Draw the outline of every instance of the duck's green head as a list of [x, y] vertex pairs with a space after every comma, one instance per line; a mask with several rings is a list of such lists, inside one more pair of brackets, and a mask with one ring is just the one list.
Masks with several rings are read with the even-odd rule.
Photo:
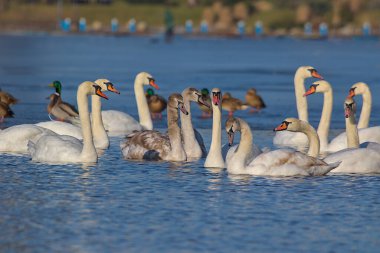
[[201, 91], [201, 94], [204, 96], [208, 96], [209, 94], [209, 90], [207, 88], [203, 88]]
[[54, 87], [57, 93], [60, 94], [61, 94], [62, 87], [61, 82], [56, 80], [57, 81], [53, 81], [50, 85], [49, 83], [49, 87]]
[[148, 88], [146, 92], [148, 96], [150, 96], [154, 95], [154, 90], [152, 88]]

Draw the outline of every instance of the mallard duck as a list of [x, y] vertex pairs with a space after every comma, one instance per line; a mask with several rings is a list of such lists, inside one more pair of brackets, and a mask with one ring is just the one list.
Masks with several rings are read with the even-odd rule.
[[[63, 118], [61, 118], [65, 115], [62, 114], [58, 115], [54, 115], [54, 113], [49, 112], [49, 115], [50, 113], [52, 114], [56, 117], [62, 119], [63, 119], [67, 117], [79, 117], [79, 114], [76, 108], [72, 105], [68, 103], [63, 101], [61, 95], [62, 90], [62, 86], [60, 81], [55, 81], [50, 84], [49, 83], [49, 87], [54, 87], [56, 92], [57, 93], [51, 95], [56, 95], [56, 97], [52, 98], [54, 97], [50, 96], [50, 102], [55, 101], [57, 106], [66, 113], [66, 116]], [[48, 106], [48, 111], [49, 111], [49, 107], [50, 103]]]
[[246, 103], [252, 107], [250, 111], [252, 113], [259, 111], [263, 108], [267, 107], [266, 106], [261, 96], [257, 95], [256, 89], [254, 88], [252, 88], [248, 90], [245, 97], [246, 101]]
[[167, 106], [167, 102], [165, 98], [161, 96], [155, 94], [153, 89], [149, 88], [148, 88], [146, 92], [146, 96], [148, 104], [149, 109], [152, 115], [153, 120], [156, 116], [160, 119], [162, 119], [162, 112], [165, 110]]
[[5, 103], [3, 104], [9, 105], [16, 104], [18, 101], [18, 99], [17, 99], [10, 94], [4, 91], [3, 92], [0, 88], [0, 102]]
[[[202, 111], [202, 118], [208, 118], [212, 116], [212, 108], [210, 108], [203, 104], [199, 103], [198, 102], [199, 107]], [[207, 88], [203, 88], [201, 91], [203, 101], [205, 101], [209, 104], [211, 104], [210, 94], [208, 89]]]
[[0, 122], [1, 124], [4, 120], [4, 118], [9, 117], [13, 117], [14, 115], [13, 111], [10, 108], [6, 103], [2, 102], [0, 102]]
[[[60, 121], [64, 121], [76, 124], [79, 122], [79, 118], [74, 114], [76, 113], [72, 113], [72, 108], [66, 104], [63, 104], [62, 100], [60, 99], [61, 97], [57, 93], [53, 93], [55, 94], [52, 94], [48, 97], [50, 101], [47, 107], [47, 112], [48, 110], [49, 115], [52, 115]], [[70, 108], [69, 111], [65, 109]]]
[[223, 95], [222, 100], [222, 109], [227, 111], [229, 112], [228, 116], [233, 116], [233, 113], [237, 110], [246, 110], [248, 107], [248, 105], [244, 103], [239, 99], [235, 98], [233, 98], [229, 92], [227, 92]]

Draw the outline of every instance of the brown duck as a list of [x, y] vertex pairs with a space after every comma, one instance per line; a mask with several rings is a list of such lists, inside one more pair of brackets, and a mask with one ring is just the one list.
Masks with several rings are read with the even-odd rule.
[[2, 102], [0, 102], [0, 122], [1, 124], [4, 120], [4, 118], [11, 117], [15, 116], [14, 115], [13, 111], [10, 108], [6, 103]]
[[0, 88], [0, 102], [7, 104], [5, 105], [9, 105], [16, 104], [18, 101], [18, 99], [17, 99], [11, 95], [11, 94], [1, 90]]
[[256, 89], [254, 88], [252, 88], [248, 90], [245, 97], [246, 101], [246, 102], [251, 108], [250, 112], [253, 113], [257, 111], [260, 111], [261, 109], [266, 107], [266, 106], [261, 96], [257, 95]]
[[157, 117], [160, 119], [162, 119], [162, 112], [166, 109], [167, 105], [167, 102], [165, 98], [154, 93], [153, 89], [149, 88], [148, 87], [146, 94], [147, 101], [149, 109], [152, 115], [153, 120], [154, 119]]
[[233, 117], [233, 113], [237, 110], [246, 110], [248, 107], [248, 105], [244, 103], [239, 99], [235, 98], [232, 97], [230, 93], [227, 92], [223, 95], [222, 100], [222, 109], [228, 111], [228, 115]]

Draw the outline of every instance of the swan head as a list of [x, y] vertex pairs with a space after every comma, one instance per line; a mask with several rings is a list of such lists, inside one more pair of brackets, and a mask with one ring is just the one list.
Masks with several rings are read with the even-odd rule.
[[94, 84], [92, 85], [93, 89], [91, 91], [91, 95], [97, 95], [108, 100], [108, 98], [102, 91], [102, 89], [99, 85], [95, 84]]
[[304, 96], [307, 96], [316, 93], [322, 93], [326, 92], [331, 91], [331, 87], [330, 83], [324, 80], [319, 80], [315, 82], [314, 82], [305, 93]]
[[173, 93], [175, 94], [170, 95], [168, 99], [168, 107], [177, 108], [175, 109], [180, 109], [183, 114], [188, 115], [188, 111], [186, 109], [184, 105], [184, 103], [182, 95], [178, 93]]
[[354, 115], [355, 115], [356, 111], [356, 104], [354, 99], [350, 97], [348, 97], [345, 99], [344, 106], [345, 114], [345, 118], [348, 118]]
[[47, 86], [52, 87], [54, 87], [56, 91], [56, 94], [57, 92], [59, 96], [60, 95], [62, 90], [62, 86], [60, 81], [54, 80], [56, 81], [54, 81]]
[[220, 89], [218, 88], [213, 88], [212, 91], [212, 101], [213, 105], [217, 106], [221, 104], [221, 100], [222, 94]]
[[348, 96], [352, 98], [353, 97], [356, 95], [363, 94], [369, 91], [369, 87], [366, 83], [360, 82], [358, 82], [351, 86], [350, 91], [349, 89], [349, 94]]
[[121, 94], [120, 93], [108, 79], [98, 79], [94, 82], [103, 89], [101, 90], [104, 91], [108, 91], [113, 92], [117, 94]]
[[310, 66], [302, 66], [298, 68], [296, 74], [300, 75], [304, 79], [313, 77], [316, 78], [320, 79], [324, 79], [318, 72], [314, 67]]
[[182, 96], [185, 97], [185, 96], [189, 98], [190, 101], [197, 102], [197, 103], [205, 106], [209, 108], [211, 108], [211, 105], [203, 98], [205, 97], [201, 95], [203, 94], [196, 89], [191, 87], [190, 88], [186, 88], [182, 93]]
[[159, 88], [159, 87], [155, 82], [155, 80], [152, 75], [146, 72], [141, 72], [136, 76], [136, 80], [138, 80], [140, 81], [142, 85], [148, 85], [153, 87], [158, 90]]
[[232, 145], [234, 140], [234, 136], [236, 132], [241, 131], [241, 126], [238, 118], [236, 118], [232, 117], [228, 119], [225, 124], [225, 128], [228, 136], [229, 147], [230, 146]]
[[286, 130], [294, 132], [298, 132], [299, 131], [303, 128], [304, 122], [296, 118], [286, 118], [282, 123], [275, 128], [274, 127], [274, 131], [282, 131]]

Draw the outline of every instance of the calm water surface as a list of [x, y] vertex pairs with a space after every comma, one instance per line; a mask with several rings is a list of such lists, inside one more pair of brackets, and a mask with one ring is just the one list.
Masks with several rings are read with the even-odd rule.
[[[250, 252], [254, 251], [265, 252], [377, 252], [380, 246], [380, 176], [333, 175], [313, 178], [271, 178], [230, 176], [223, 170], [210, 170], [203, 168], [203, 160], [184, 163], [143, 163], [122, 160], [119, 146], [120, 138], [111, 138], [111, 146], [94, 166], [63, 165], [55, 166], [33, 163], [29, 157], [0, 154], [0, 252]], [[20, 98], [20, 103], [13, 107], [17, 117], [2, 124], [1, 128], [23, 123], [34, 123], [47, 120], [46, 98], [52, 91], [46, 86], [54, 79], [62, 80], [64, 100], [74, 102], [76, 86], [82, 81], [106, 77], [115, 83], [123, 95], [110, 94], [110, 100], [103, 103], [104, 108], [127, 111], [137, 118], [133, 92], [133, 81], [136, 73], [143, 70], [152, 73], [160, 87], [159, 94], [167, 96], [172, 92], [180, 92], [186, 87], [219, 87], [242, 99], [248, 87], [256, 87], [269, 107], [260, 114], [236, 113], [249, 122], [254, 131], [255, 142], [260, 146], [272, 147], [272, 129], [286, 117], [296, 116], [293, 86], [294, 70], [301, 65], [312, 65], [333, 85], [335, 102], [332, 121], [333, 135], [344, 128], [342, 103], [350, 86], [357, 81], [364, 81], [371, 85], [374, 99], [370, 125], [380, 125], [380, 103], [378, 97], [380, 93], [380, 41], [337, 40], [325, 41], [305, 41], [289, 39], [241, 40], [213, 39], [191, 39], [179, 38], [169, 45], [146, 38], [81, 36], [4, 36], [0, 37], [0, 87]], [[320, 116], [323, 95], [319, 94], [309, 98], [310, 121], [316, 127]], [[201, 130], [206, 143], [210, 144], [211, 120], [200, 120], [200, 111], [194, 106], [194, 125]], [[155, 127], [165, 129], [165, 121], [155, 121]], [[307, 80], [306, 85], [310, 85], [313, 80]]]

